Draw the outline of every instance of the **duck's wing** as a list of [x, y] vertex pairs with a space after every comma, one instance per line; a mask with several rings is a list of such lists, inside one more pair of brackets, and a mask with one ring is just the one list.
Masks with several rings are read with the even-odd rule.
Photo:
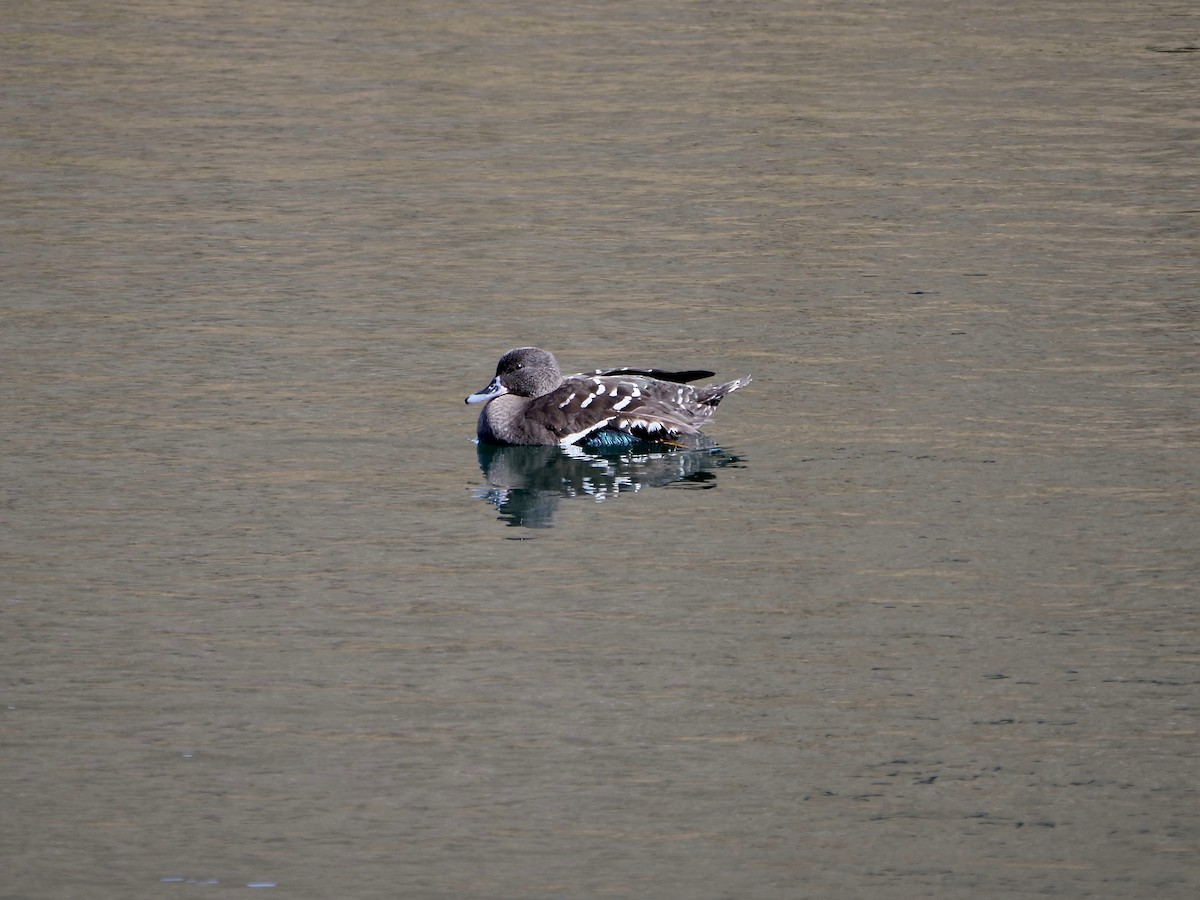
[[711, 407], [699, 402], [697, 390], [687, 385], [640, 376], [622, 377], [593, 375], [589, 376], [572, 376], [553, 392], [531, 400], [526, 411], [526, 418], [535, 420], [551, 432], [559, 443], [566, 445], [575, 444], [603, 429], [619, 430], [647, 439], [666, 439], [683, 434], [692, 434], [711, 418]]

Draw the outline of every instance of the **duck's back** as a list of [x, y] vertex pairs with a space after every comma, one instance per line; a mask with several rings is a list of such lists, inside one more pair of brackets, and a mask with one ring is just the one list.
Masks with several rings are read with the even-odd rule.
[[[542, 423], [563, 443], [574, 443], [602, 429], [624, 432], [643, 439], [668, 439], [686, 434], [694, 434], [711, 419], [716, 406], [725, 395], [743, 385], [744, 380], [698, 388], [676, 381], [667, 381], [626, 370], [622, 375], [570, 375], [556, 391], [530, 401], [525, 416]], [[670, 373], [703, 377], [706, 373]]]

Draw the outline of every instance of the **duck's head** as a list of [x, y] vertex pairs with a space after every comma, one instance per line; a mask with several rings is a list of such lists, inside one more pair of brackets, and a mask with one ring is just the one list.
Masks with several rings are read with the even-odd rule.
[[466, 398], [467, 403], [486, 402], [504, 394], [512, 394], [523, 397], [538, 397], [553, 391], [562, 383], [563, 379], [559, 364], [552, 354], [538, 348], [527, 347], [513, 349], [505, 353], [499, 360], [494, 378], [488, 386]]

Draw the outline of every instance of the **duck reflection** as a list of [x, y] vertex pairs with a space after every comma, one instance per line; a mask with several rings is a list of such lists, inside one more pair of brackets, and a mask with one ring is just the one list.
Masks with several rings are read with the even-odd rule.
[[716, 486], [714, 469], [737, 465], [741, 458], [700, 441], [683, 447], [648, 444], [614, 448], [541, 446], [498, 446], [481, 443], [477, 445], [479, 463], [486, 481], [473, 495], [494, 505], [507, 526], [534, 528], [552, 528], [558, 505], [565, 498], [587, 498], [600, 503], [624, 493], [671, 485], [706, 490]]

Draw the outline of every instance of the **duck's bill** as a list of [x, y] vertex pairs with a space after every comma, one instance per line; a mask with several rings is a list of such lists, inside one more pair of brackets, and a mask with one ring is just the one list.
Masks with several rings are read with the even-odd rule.
[[468, 404], [486, 402], [499, 396], [508, 393], [508, 389], [500, 383], [500, 379], [498, 375], [489, 385], [479, 392], [470, 395], [464, 400]]

